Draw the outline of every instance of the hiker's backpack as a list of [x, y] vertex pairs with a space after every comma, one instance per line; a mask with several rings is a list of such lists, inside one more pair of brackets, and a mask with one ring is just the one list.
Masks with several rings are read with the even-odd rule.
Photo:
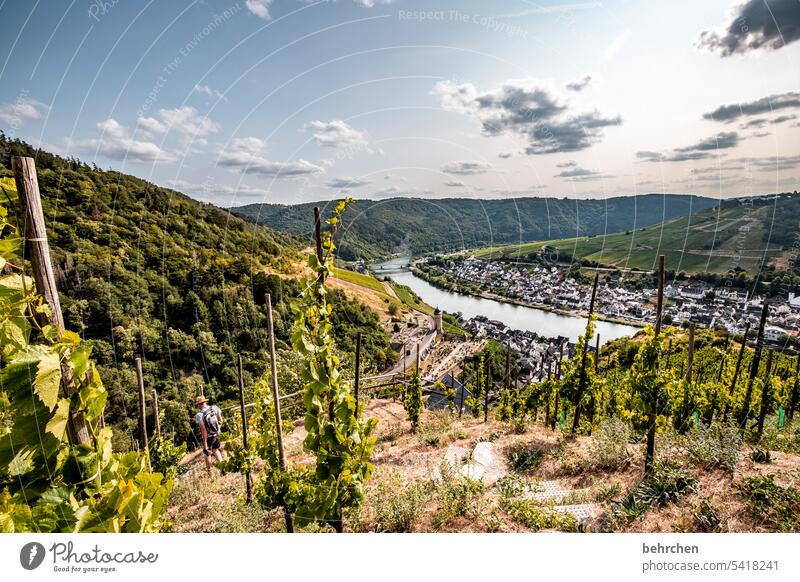
[[220, 432], [220, 423], [219, 418], [213, 406], [209, 406], [202, 412], [203, 418], [203, 422], [206, 428], [207, 436], [212, 437], [217, 436]]

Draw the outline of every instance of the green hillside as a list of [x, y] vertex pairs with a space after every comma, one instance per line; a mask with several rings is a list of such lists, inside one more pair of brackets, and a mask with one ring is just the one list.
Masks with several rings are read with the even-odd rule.
[[[35, 157], [50, 245], [67, 328], [79, 332], [91, 347], [109, 396], [105, 419], [115, 427], [116, 447], [125, 448], [136, 431], [137, 398], [134, 358], [142, 357], [146, 389], [157, 389], [168, 435], [174, 431], [177, 440], [193, 441], [189, 418], [201, 384], [206, 396], [224, 406], [238, 401], [237, 353], [243, 354], [247, 387], [264, 372], [268, 360], [265, 292], [273, 294], [282, 391], [299, 390], [299, 359], [290, 348], [291, 300], [299, 291], [299, 283], [289, 275], [300, 260], [300, 241], [252, 223], [213, 205], [200, 203], [182, 194], [118, 172], [105, 171], [39, 151], [22, 142], [9, 140], [0, 132], [0, 186], [13, 191], [10, 156], [23, 155]], [[342, 292], [335, 292], [336, 345], [346, 355], [353, 352], [356, 332], [362, 330], [365, 360], [368, 366], [381, 369], [391, 364], [393, 357], [387, 334], [379, 327], [377, 315], [357, 302], [347, 300]]]
[[[357, 257], [372, 260], [404, 249], [415, 255], [439, 251], [453, 251], [497, 244], [508, 244], [614, 232], [643, 227], [688, 214], [694, 210], [715, 207], [717, 200], [695, 196], [648, 194], [634, 197], [618, 197], [605, 200], [585, 200], [542, 198], [526, 198], [495, 200], [451, 199], [428, 200], [408, 198], [396, 198], [378, 201], [357, 200], [345, 220], [340, 250], [342, 258], [350, 260]], [[310, 221], [313, 206], [329, 207], [333, 201], [288, 206], [284, 205], [256, 204], [231, 209], [236, 213], [249, 217], [271, 228], [305, 237], [311, 237]]]
[[648, 270], [654, 269], [659, 254], [664, 254], [670, 270], [689, 273], [724, 273], [738, 268], [752, 274], [758, 272], [762, 266], [772, 265], [780, 270], [786, 268], [786, 250], [793, 246], [797, 222], [800, 217], [800, 196], [787, 194], [782, 196], [731, 200], [724, 202], [720, 208], [705, 209], [658, 225], [606, 235], [560, 239], [525, 244], [485, 248], [475, 253], [481, 258], [504, 258], [523, 260], [538, 252], [545, 246], [556, 249], [563, 260], [573, 258], [600, 265]]

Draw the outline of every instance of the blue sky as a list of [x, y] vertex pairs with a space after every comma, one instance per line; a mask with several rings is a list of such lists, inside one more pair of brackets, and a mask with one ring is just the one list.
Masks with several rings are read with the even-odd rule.
[[620, 0], [579, 2], [475, 1], [418, 2], [413, 0], [351, 0], [325, 1], [275, 0], [135, 1], [127, 0], [3, 1], [0, 5], [0, 130], [58, 153], [128, 172], [224, 206], [256, 202], [304, 203], [348, 194], [362, 199], [400, 196], [492, 198], [514, 196], [601, 197], [658, 192], [685, 192], [727, 197], [797, 189], [800, 166], [800, 1], [796, 0], [722, 0], [650, 2]]

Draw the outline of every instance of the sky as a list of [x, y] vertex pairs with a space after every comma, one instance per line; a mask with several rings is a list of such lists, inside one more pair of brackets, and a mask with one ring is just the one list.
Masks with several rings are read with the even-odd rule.
[[411, 0], [90, 0], [0, 0], [0, 131], [53, 152], [131, 174], [225, 207], [261, 202], [292, 204], [337, 198], [443, 197], [494, 198], [529, 196], [595, 198], [652, 193], [691, 193], [723, 198], [797, 190], [800, 171], [800, 0], [542, 1], [447, 0], [434, 3]]

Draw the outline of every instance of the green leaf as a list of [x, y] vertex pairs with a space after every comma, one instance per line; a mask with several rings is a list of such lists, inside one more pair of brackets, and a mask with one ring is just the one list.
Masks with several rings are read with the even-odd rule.
[[46, 425], [46, 431], [53, 435], [56, 438], [60, 440], [64, 438], [69, 418], [69, 399], [60, 399], [53, 415]]
[[37, 366], [37, 371], [34, 383], [34, 391], [51, 412], [58, 402], [58, 395], [61, 379], [60, 358], [58, 353], [53, 350], [43, 355]]

